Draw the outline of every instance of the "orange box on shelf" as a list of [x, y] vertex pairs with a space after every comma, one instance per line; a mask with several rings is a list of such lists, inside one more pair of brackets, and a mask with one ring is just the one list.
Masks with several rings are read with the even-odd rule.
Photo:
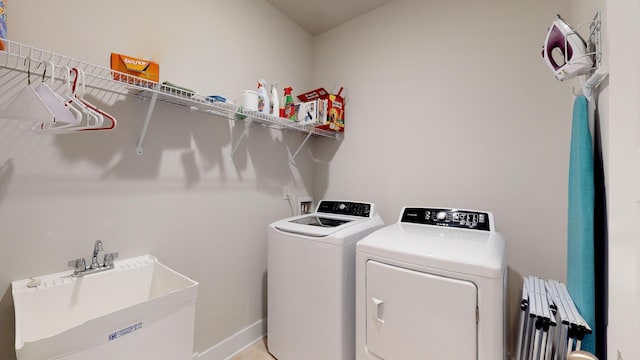
[[344, 121], [344, 108], [345, 106], [344, 99], [341, 95], [343, 89], [341, 87], [337, 94], [331, 94], [323, 88], [319, 88], [314, 90], [313, 90], [297, 96], [300, 101], [305, 102], [311, 101], [317, 99], [327, 100], [326, 113], [326, 119], [322, 122], [318, 122], [317, 128], [330, 131], [343, 132], [345, 124]]
[[159, 64], [148, 60], [140, 59], [116, 53], [111, 53], [111, 69], [120, 72], [127, 74], [132, 76], [127, 76], [117, 73], [113, 73], [114, 80], [121, 81], [133, 84], [141, 85], [145, 86], [143, 82], [138, 83], [135, 78], [135, 77], [150, 81], [155, 83], [159, 83]]
[[3, 51], [6, 49], [5, 42], [1, 39], [7, 39], [7, 15], [6, 11], [7, 5], [7, 0], [0, 0], [0, 50]]

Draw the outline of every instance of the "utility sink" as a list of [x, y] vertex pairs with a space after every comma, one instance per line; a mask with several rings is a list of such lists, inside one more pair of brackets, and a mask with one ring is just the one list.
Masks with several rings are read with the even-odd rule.
[[161, 264], [154, 256], [147, 255], [138, 257], [114, 261], [114, 269], [78, 277], [72, 276], [73, 270], [11, 282], [15, 313], [15, 347], [18, 360], [53, 359], [77, 360], [82, 359], [151, 359], [184, 360], [192, 358], [195, 308], [198, 283]]

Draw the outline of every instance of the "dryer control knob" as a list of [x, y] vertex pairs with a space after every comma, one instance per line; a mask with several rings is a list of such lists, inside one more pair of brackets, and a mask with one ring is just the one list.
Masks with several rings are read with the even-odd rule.
[[446, 218], [446, 214], [447, 216], [446, 212], [442, 211], [441, 211], [437, 213], [437, 219], [440, 220], [445, 220]]
[[342, 202], [339, 206], [340, 211], [341, 210], [344, 210], [346, 207], [347, 206], [343, 203]]

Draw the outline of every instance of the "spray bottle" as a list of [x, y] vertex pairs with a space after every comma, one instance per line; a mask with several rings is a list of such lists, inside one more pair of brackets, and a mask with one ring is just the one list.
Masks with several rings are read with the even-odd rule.
[[274, 81], [271, 86], [271, 99], [270, 106], [271, 104], [270, 114], [277, 117], [280, 117], [279, 107], [280, 102], [278, 96], [277, 86], [277, 82]]
[[270, 110], [270, 105], [269, 98], [267, 92], [265, 88], [266, 80], [262, 79], [258, 81], [258, 111], [263, 113], [267, 113], [268, 114]]
[[291, 93], [293, 89], [291, 88], [293, 87], [288, 87], [284, 89], [285, 100], [284, 113], [284, 117], [290, 119], [288, 120], [296, 121], [295, 107], [293, 99]]

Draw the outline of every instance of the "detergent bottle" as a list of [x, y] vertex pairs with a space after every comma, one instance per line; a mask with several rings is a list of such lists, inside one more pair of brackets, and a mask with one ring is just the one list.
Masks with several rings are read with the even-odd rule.
[[292, 87], [288, 87], [284, 89], [285, 100], [284, 113], [284, 117], [290, 119], [288, 120], [296, 121], [296, 117], [294, 101], [291, 94], [292, 90], [293, 90]]
[[258, 111], [264, 113], [268, 114], [270, 110], [270, 104], [269, 97], [265, 88], [266, 80], [262, 79], [258, 81]]

